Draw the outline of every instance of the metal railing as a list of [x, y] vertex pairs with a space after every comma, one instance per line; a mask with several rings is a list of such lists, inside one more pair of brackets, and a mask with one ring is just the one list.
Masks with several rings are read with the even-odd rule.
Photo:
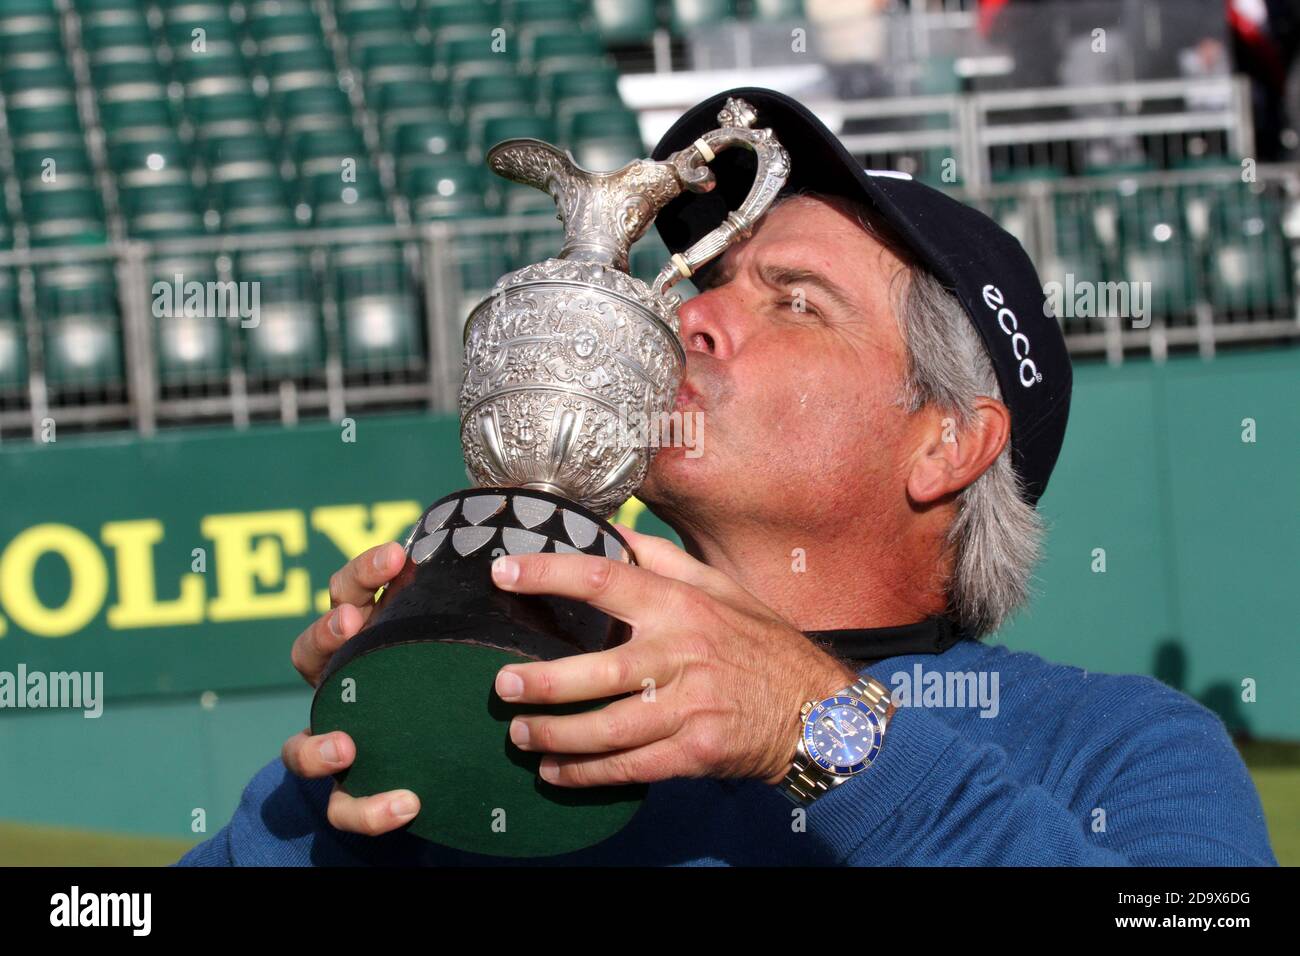
[[[1251, 158], [1255, 148], [1248, 79], [1224, 75], [1220, 77], [1115, 83], [1082, 88], [1048, 88], [848, 100], [801, 96], [801, 101], [833, 130], [849, 152], [869, 168], [899, 169], [937, 184], [980, 194], [1005, 174], [1033, 168], [1086, 169], [1142, 159], [1160, 168], [1214, 154]], [[647, 134], [661, 133], [675, 117], [696, 103], [714, 84], [708, 74], [681, 73], [661, 77], [625, 76], [619, 85], [626, 101], [642, 113]]]
[[[158, 245], [134, 240], [92, 247], [34, 249], [0, 253], [0, 269], [16, 272], [29, 373], [24, 391], [0, 397], [0, 427], [7, 438], [29, 433], [38, 439], [47, 420], [76, 427], [128, 427], [146, 435], [169, 425], [217, 420], [240, 427], [265, 418], [291, 423], [303, 414], [339, 419], [360, 409], [419, 408], [452, 414], [456, 408], [464, 320], [497, 276], [470, 268], [485, 246], [502, 250], [512, 268], [530, 254], [522, 239], [539, 235], [540, 217], [523, 215], [412, 226], [195, 238]], [[1060, 283], [1064, 299], [1058, 312], [1071, 352], [1117, 363], [1137, 353], [1162, 359], [1173, 350], [1189, 347], [1208, 357], [1226, 344], [1300, 339], [1300, 166], [1260, 166], [1249, 184], [1235, 168], [1146, 173], [999, 184], [975, 194], [954, 193], [995, 216], [1022, 241], [1046, 283]], [[313, 366], [261, 377], [248, 366], [248, 335], [237, 315], [206, 315], [203, 320], [224, 323], [232, 344], [228, 365], [217, 378], [195, 386], [165, 382], [159, 377], [159, 329], [151, 290], [159, 262], [194, 257], [212, 262], [214, 274], [223, 281], [239, 278], [230, 262], [266, 250], [295, 250], [309, 264], [312, 288], [304, 304], [324, 330], [323, 360]], [[49, 318], [38, 304], [41, 273], [54, 267], [96, 266], [112, 268], [123, 352], [123, 377], [115, 387], [79, 392], [49, 387], [43, 351]], [[337, 281], [340, 264], [359, 249], [399, 248], [407, 285], [396, 291], [419, 305], [422, 335], [407, 360], [391, 367], [359, 371], [348, 364], [343, 345], [346, 300]], [[1102, 296], [1124, 282], [1142, 297], [1117, 310], [1100, 301], [1087, 309], [1075, 309], [1074, 293], [1089, 284]], [[56, 300], [54, 311], [78, 311]]]

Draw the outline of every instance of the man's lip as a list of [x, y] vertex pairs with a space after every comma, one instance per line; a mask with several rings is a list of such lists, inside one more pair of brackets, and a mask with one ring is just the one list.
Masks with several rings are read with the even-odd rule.
[[676, 396], [675, 407], [681, 409], [689, 405], [698, 405], [698, 393], [688, 385], [684, 383], [680, 386]]

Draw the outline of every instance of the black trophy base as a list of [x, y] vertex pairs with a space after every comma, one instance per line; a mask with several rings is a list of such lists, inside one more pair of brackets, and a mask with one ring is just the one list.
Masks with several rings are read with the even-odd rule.
[[605, 705], [608, 701], [549, 707], [504, 703], [492, 689], [498, 669], [510, 663], [552, 659], [619, 646], [630, 637], [627, 625], [583, 603], [551, 596], [521, 595], [500, 590], [491, 580], [490, 563], [503, 553], [580, 552], [633, 562], [631, 550], [613, 527], [589, 511], [560, 496], [518, 487], [462, 490], [440, 500], [426, 511], [407, 544], [407, 563], [381, 597], [368, 625], [332, 657], [312, 703], [312, 734], [344, 730], [358, 746], [355, 765], [336, 776], [345, 791], [358, 797], [404, 787], [420, 796], [422, 810], [406, 829], [412, 834], [455, 849], [495, 856], [530, 857], [563, 854], [598, 843], [622, 829], [640, 806], [647, 788], [640, 786], [574, 789], [550, 786], [537, 776], [540, 754], [522, 752], [508, 739], [509, 720], [519, 713], [574, 713]]

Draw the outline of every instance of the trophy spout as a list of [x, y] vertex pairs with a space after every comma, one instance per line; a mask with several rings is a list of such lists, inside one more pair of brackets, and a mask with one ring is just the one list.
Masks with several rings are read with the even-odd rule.
[[630, 246], [644, 234], [662, 207], [681, 192], [684, 186], [674, 163], [639, 159], [611, 172], [598, 172], [582, 168], [568, 152], [537, 139], [517, 138], [502, 141], [491, 148], [486, 157], [490, 168], [502, 177], [546, 191], [557, 204], [557, 216], [565, 227], [565, 240], [557, 258], [603, 265], [627, 272]]

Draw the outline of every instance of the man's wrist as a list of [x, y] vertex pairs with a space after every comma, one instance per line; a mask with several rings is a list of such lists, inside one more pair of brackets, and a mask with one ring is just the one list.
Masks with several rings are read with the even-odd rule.
[[775, 742], [779, 755], [776, 768], [773, 773], [764, 778], [764, 782], [773, 786], [780, 784], [788, 773], [795, 757], [803, 720], [799, 709], [808, 701], [820, 701], [852, 685], [858, 676], [855, 670], [838, 659], [826, 655], [824, 665], [815, 669], [801, 685], [806, 690], [789, 710], [788, 716], [781, 724], [780, 739]]

